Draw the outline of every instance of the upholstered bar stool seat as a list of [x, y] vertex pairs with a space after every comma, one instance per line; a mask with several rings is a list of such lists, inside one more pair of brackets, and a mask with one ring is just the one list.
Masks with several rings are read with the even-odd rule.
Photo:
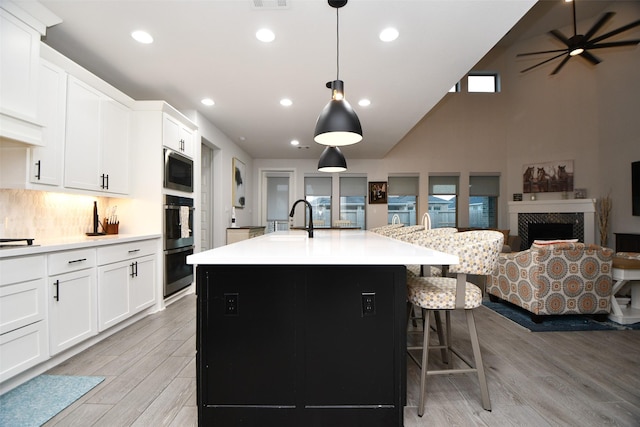
[[[408, 294], [408, 300], [413, 304], [421, 308], [429, 310], [451, 310], [456, 309], [456, 280], [448, 277], [429, 277], [407, 276]], [[479, 287], [466, 281], [465, 286], [464, 309], [471, 309], [479, 307], [482, 303], [482, 293]]]

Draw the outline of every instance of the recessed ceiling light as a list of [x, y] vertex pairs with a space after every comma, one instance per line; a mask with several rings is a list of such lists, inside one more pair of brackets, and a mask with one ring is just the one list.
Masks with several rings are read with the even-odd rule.
[[132, 38], [133, 38], [137, 41], [144, 44], [149, 44], [153, 42], [153, 37], [148, 33], [144, 31], [140, 30], [135, 31], [131, 33]]
[[284, 98], [280, 100], [280, 104], [283, 106], [287, 107], [292, 105], [292, 100], [287, 98]]
[[211, 106], [215, 105], [215, 103], [212, 99], [208, 98], [205, 98], [201, 100], [201, 103], [207, 106]]
[[380, 40], [386, 42], [390, 42], [395, 40], [398, 38], [399, 34], [398, 30], [394, 28], [386, 28], [381, 32], [379, 36]]
[[371, 103], [371, 101], [370, 100], [365, 98], [358, 101], [358, 105], [359, 105], [363, 107], [369, 106]]
[[256, 38], [261, 41], [267, 43], [271, 42], [275, 40], [275, 35], [272, 30], [266, 29], [261, 29], [256, 32]]
[[294, 139], [295, 140], [293, 140], [289, 143], [293, 146], [297, 146], [299, 145], [299, 141]]

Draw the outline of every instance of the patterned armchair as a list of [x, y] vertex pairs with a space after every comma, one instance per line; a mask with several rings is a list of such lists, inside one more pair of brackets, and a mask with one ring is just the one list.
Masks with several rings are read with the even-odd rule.
[[540, 323], [542, 315], [579, 314], [599, 314], [606, 317], [610, 310], [610, 300], [612, 288], [612, 267], [613, 251], [608, 248], [580, 243], [556, 243], [545, 245], [534, 245], [529, 249], [514, 253], [500, 254], [498, 265], [486, 289], [492, 301], [505, 300], [531, 312], [533, 321]]

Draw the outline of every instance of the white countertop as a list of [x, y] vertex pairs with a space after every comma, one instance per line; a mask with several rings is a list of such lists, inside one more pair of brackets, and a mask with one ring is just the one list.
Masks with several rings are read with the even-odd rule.
[[295, 230], [272, 233], [187, 256], [187, 263], [209, 265], [380, 265], [407, 265], [411, 264], [434, 265], [450, 265], [458, 263], [458, 257], [411, 244], [363, 230], [314, 230], [314, 237], [309, 239], [306, 231]]
[[134, 234], [113, 234], [115, 235], [91, 236], [83, 235], [63, 238], [47, 239], [34, 239], [33, 246], [18, 246], [14, 249], [4, 248], [0, 249], [0, 259], [9, 257], [31, 255], [50, 252], [108, 245], [149, 239], [160, 238], [161, 234], [138, 235]]

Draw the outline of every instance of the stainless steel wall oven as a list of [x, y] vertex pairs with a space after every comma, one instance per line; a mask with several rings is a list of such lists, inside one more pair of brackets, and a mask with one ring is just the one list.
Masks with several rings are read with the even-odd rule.
[[193, 266], [186, 263], [186, 256], [193, 254], [194, 246], [193, 226], [194, 202], [192, 198], [169, 195], [165, 195], [164, 214], [164, 297], [168, 296], [190, 285], [194, 279]]

